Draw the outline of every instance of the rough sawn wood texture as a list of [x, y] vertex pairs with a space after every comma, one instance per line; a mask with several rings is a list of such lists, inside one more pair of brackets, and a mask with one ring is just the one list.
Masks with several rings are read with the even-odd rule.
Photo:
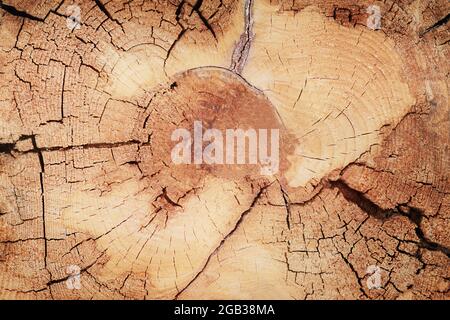
[[[449, 26], [450, 2], [446, 0], [353, 1], [341, 0], [235, 0], [111, 1], [4, 0], [0, 10], [0, 299], [443, 299], [449, 299], [450, 211], [450, 122], [449, 109], [450, 35]], [[170, 132], [182, 124], [190, 127], [198, 116], [224, 128], [237, 122], [256, 127], [281, 128], [281, 173], [264, 178], [250, 168], [179, 167], [168, 162]], [[367, 28], [368, 7], [375, 3], [381, 10], [381, 30]], [[378, 268], [382, 283], [376, 288], [368, 287], [370, 265]], [[69, 28], [72, 5], [80, 6], [80, 28]], [[73, 285], [74, 268], [79, 270], [79, 287]], [[207, 107], [216, 106], [214, 115]]]

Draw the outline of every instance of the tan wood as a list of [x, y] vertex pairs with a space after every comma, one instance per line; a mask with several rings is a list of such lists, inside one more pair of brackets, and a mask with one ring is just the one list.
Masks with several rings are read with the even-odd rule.
[[[450, 212], [449, 18], [450, 6], [448, 0], [380, 1], [312, 0], [107, 1], [32, 1], [6, 0], [0, 13], [0, 299], [449, 299]], [[238, 123], [245, 128], [280, 129], [281, 165], [277, 175], [262, 177], [258, 168], [247, 165], [204, 166], [176, 165], [170, 162], [171, 132], [180, 127], [191, 128], [199, 118], [212, 127], [225, 130]], [[381, 28], [373, 30], [369, 20], [373, 3], [381, 9]], [[370, 288], [372, 268], [378, 268], [381, 281], [379, 288]], [[75, 17], [72, 5], [79, 5], [81, 16], [78, 28], [69, 16]]]

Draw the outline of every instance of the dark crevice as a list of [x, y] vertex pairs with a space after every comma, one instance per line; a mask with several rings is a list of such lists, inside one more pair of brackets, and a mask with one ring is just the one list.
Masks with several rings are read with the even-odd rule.
[[140, 166], [140, 162], [139, 161], [135, 161], [135, 160], [133, 161], [129, 161], [124, 163], [124, 164], [133, 165], [137, 167], [141, 174], [143, 174], [143, 172]]
[[352, 12], [350, 9], [346, 8], [335, 7], [333, 11], [333, 19], [336, 20], [340, 19], [344, 17], [349, 21], [347, 22], [351, 22], [353, 17]]
[[200, 11], [197, 11], [198, 14], [200, 18], [203, 23], [211, 33], [216, 41], [217, 39], [217, 37], [215, 32], [209, 22], [203, 15]]
[[173, 49], [177, 43], [179, 41], [180, 41], [183, 36], [187, 30], [182, 25], [182, 29], [181, 31], [178, 35], [177, 37], [171, 45], [168, 50], [166, 56], [166, 62], [169, 57]]
[[201, 7], [203, 3], [203, 0], [197, 0], [193, 7], [192, 8], [192, 9], [190, 14], [191, 16], [194, 11], [197, 12], [198, 12]]
[[160, 196], [161, 197], [165, 200], [171, 205], [175, 207], [179, 207], [182, 208], [182, 206], [176, 202], [171, 199], [168, 195], [167, 193], [167, 189], [168, 188], [164, 187]]
[[32, 151], [38, 154], [39, 164], [40, 162], [41, 173], [44, 173], [45, 171], [44, 161], [41, 149], [38, 148], [35, 135], [32, 135], [28, 136], [23, 136], [20, 140], [29, 138], [31, 141], [33, 147]]
[[114, 22], [121, 27], [122, 30], [125, 34], [125, 32], [122, 25], [119, 20], [118, 20], [112, 16], [112, 15], [108, 10], [101, 0], [94, 0], [97, 6], [108, 19]]
[[432, 251], [439, 251], [443, 253], [450, 258], [450, 248], [448, 248], [427, 238], [421, 228], [421, 224], [423, 217], [423, 212], [417, 208], [411, 207], [400, 207], [399, 210], [405, 215], [416, 225], [415, 232], [417, 236], [420, 240], [419, 247]]
[[338, 180], [336, 181], [329, 181], [331, 186], [338, 189], [341, 192], [345, 199], [357, 205], [361, 210], [365, 212], [370, 216], [382, 220], [386, 219], [395, 215], [401, 215], [407, 217], [410, 221], [416, 225], [415, 232], [419, 239], [418, 246], [431, 251], [440, 251], [450, 258], [450, 249], [440, 244], [428, 239], [421, 228], [422, 220], [424, 216], [424, 212], [420, 209], [409, 206], [406, 204], [399, 204], [394, 208], [388, 209], [384, 209], [380, 207], [366, 196], [363, 192], [354, 189], [349, 186], [342, 180]]
[[281, 191], [284, 203], [286, 210], [286, 223], [289, 230], [291, 229], [290, 219], [291, 215], [291, 203], [288, 195], [283, 188], [284, 187], [281, 187]]
[[423, 31], [420, 35], [421, 37], [425, 35], [427, 33], [437, 28], [446, 24], [450, 21], [450, 14], [447, 14], [445, 17], [439, 20], [434, 24]]
[[[37, 153], [42, 173], [45, 170], [44, 165], [44, 161], [42, 152], [65, 151], [76, 149], [88, 150], [89, 149], [110, 149], [123, 146], [134, 145], [144, 145], [149, 142], [143, 143], [137, 140], [131, 140], [122, 142], [104, 143], [96, 143], [79, 145], [67, 146], [38, 147], [34, 135], [22, 135], [16, 142], [12, 143], [0, 144], [0, 153], [14, 154], [12, 152], [19, 154]], [[32, 144], [32, 149], [24, 151], [16, 150], [16, 143], [19, 141], [27, 140], [30, 139]], [[61, 122], [59, 121], [52, 121], [55, 122]]]
[[180, 22], [181, 18], [182, 11], [186, 3], [185, 0], [182, 0], [178, 6], [175, 13], [176, 17], [177, 24], [181, 29], [177, 37], [172, 43], [167, 51], [166, 56], [164, 60], [164, 66], [163, 68], [166, 75], [167, 75], [166, 71], [166, 67], [167, 61], [176, 45], [183, 37], [188, 30], [193, 30], [189, 28], [187, 28]]
[[143, 123], [143, 128], [144, 130], [147, 126], [148, 121], [150, 120], [151, 114], [151, 113], [147, 115]]
[[61, 17], [63, 17], [67, 18], [68, 17], [59, 13], [58, 12], [58, 11], [64, 2], [64, 0], [61, 0], [61, 2], [55, 8], [48, 11], [44, 18], [38, 17], [24, 11], [19, 10], [16, 8], [10, 5], [5, 4], [0, 0], [0, 8], [4, 10], [10, 14], [14, 16], [22, 18], [40, 22], [45, 22], [48, 16], [52, 13]]
[[3, 1], [0, 1], [0, 8], [1, 8], [7, 12], [14, 16], [32, 20], [42, 22], [44, 21], [44, 19], [36, 16], [34, 16], [24, 11], [19, 10], [14, 7], [3, 3]]
[[30, 136], [22, 137], [22, 139], [30, 138], [33, 147], [33, 151], [37, 153], [40, 166], [39, 178], [40, 180], [41, 201], [42, 219], [43, 227], [42, 232], [43, 230], [44, 246], [44, 266], [47, 267], [47, 260], [48, 252], [47, 243], [46, 228], [46, 224], [45, 209], [46, 211], [45, 202], [45, 193], [44, 182], [45, 166], [42, 151], [40, 151], [37, 145], [36, 138], [35, 134]]
[[186, 1], [182, 0], [178, 6], [175, 13], [176, 17], [176, 19], [177, 23], [180, 19], [181, 12], [183, 7], [185, 3], [185, 2]]
[[98, 0], [94, 0], [97, 6], [110, 20], [114, 20], [112, 16], [105, 6], [102, 2], [103, 1]]
[[397, 212], [389, 209], [387, 210], [381, 208], [376, 204], [366, 197], [364, 193], [354, 189], [350, 187], [345, 183], [341, 179], [336, 181], [329, 181], [332, 187], [337, 188], [341, 192], [345, 199], [357, 205], [361, 210], [365, 212], [369, 215], [374, 217], [378, 219], [385, 219], [390, 217]]
[[208, 20], [209, 19], [206, 19], [200, 10], [201, 7], [203, 3], [203, 0], [197, 0], [193, 7], [192, 8], [190, 15], [192, 15], [193, 12], [196, 12], [199, 17], [203, 23], [211, 33], [216, 40], [217, 40], [216, 34]]
[[63, 81], [62, 83], [61, 100], [60, 108], [61, 118], [61, 122], [63, 122], [64, 118], [64, 92], [65, 88], [66, 74], [66, 67], [64, 67]]
[[[22, 152], [23, 153], [35, 152], [39, 153], [45, 151], [45, 152], [56, 151], [65, 151], [75, 149], [99, 149], [112, 148], [130, 145], [141, 144], [143, 142], [136, 140], [130, 140], [122, 142], [104, 143], [97, 143], [87, 144], [75, 145], [67, 147], [60, 146], [46, 147], [37, 148], [37, 146], [31, 150]], [[24, 136], [20, 139], [29, 138], [29, 136]], [[40, 164], [43, 165], [43, 160]], [[40, 157], [42, 157], [42, 153], [41, 155]]]
[[12, 154], [11, 153], [13, 149], [14, 149], [15, 145], [14, 143], [0, 143], [0, 153]]

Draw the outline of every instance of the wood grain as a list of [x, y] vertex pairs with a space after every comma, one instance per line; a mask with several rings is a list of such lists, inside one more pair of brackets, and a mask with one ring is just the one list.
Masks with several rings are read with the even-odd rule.
[[[355, 1], [264, 0], [90, 1], [36, 1], [2, 0], [0, 16], [0, 299], [449, 299], [450, 215], [449, 18], [450, 4], [447, 0]], [[178, 166], [170, 163], [170, 133], [178, 127], [189, 127], [199, 118], [215, 128], [226, 129], [237, 123], [246, 128], [278, 128], [281, 133], [281, 171], [265, 178], [252, 166]], [[368, 7], [373, 4], [380, 6], [381, 30], [367, 27]], [[68, 28], [71, 5], [79, 6], [81, 14], [79, 28]], [[380, 287], [368, 288], [369, 266], [380, 268]]]

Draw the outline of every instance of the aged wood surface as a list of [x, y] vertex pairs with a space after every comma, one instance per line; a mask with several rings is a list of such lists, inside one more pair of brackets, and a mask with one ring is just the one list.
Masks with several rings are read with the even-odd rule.
[[[449, 299], [450, 262], [450, 115], [449, 111], [450, 35], [449, 26], [450, 2], [446, 0], [353, 1], [343, 0], [175, 0], [47, 1], [4, 0], [0, 10], [0, 299], [9, 299], [355, 299]], [[282, 135], [280, 173], [265, 178], [249, 167], [178, 166], [170, 164], [170, 133], [183, 123], [191, 126], [199, 116], [224, 129], [240, 122], [249, 127], [280, 128]], [[381, 28], [369, 28], [370, 5], [380, 7]], [[374, 270], [380, 277], [380, 285], [370, 287]]]

